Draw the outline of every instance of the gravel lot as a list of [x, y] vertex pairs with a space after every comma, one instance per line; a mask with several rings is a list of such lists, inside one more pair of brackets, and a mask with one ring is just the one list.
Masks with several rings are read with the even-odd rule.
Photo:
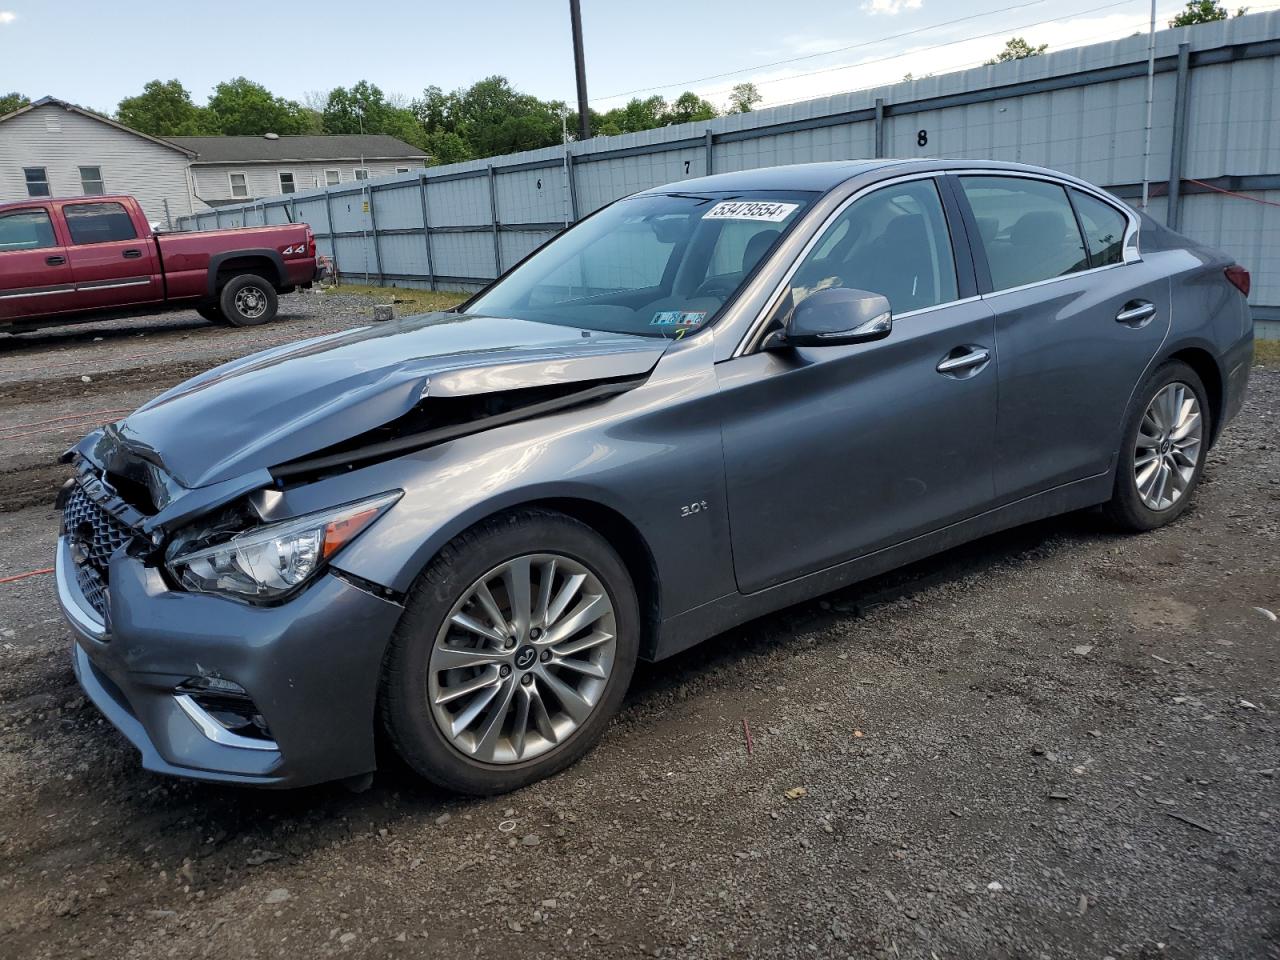
[[[47, 575], [0, 584], [0, 957], [562, 957], [1263, 958], [1280, 957], [1279, 624], [1255, 607], [1280, 612], [1280, 368], [1258, 367], [1246, 410], [1215, 448], [1193, 510], [1173, 527], [1135, 538], [1114, 535], [1091, 511], [1013, 531], [737, 629], [669, 662], [641, 669], [623, 714], [597, 750], [565, 774], [504, 798], [467, 802], [423, 788], [390, 763], [363, 795], [332, 786], [282, 794], [217, 788], [160, 778], [140, 771], [135, 753], [79, 695]], [[199, 369], [262, 346], [362, 322], [374, 301], [347, 295], [301, 294], [282, 300], [282, 320], [250, 332], [209, 327], [191, 313], [1, 338], [0, 578], [46, 566], [57, 528], [49, 501], [63, 473], [52, 459], [83, 432]]]

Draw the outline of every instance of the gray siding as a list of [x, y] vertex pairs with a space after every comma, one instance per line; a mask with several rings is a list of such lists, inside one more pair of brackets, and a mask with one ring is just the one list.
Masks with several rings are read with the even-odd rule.
[[[245, 173], [251, 199], [280, 195], [279, 172], [293, 172], [297, 192], [325, 187], [325, 170], [339, 170], [342, 185], [354, 182], [354, 169], [362, 164], [357, 160], [232, 163], [205, 164], [196, 159], [191, 168], [197, 197], [204, 201], [220, 201], [232, 199], [229, 172]], [[371, 178], [394, 175], [398, 167], [422, 168], [422, 160], [401, 159], [397, 160], [369, 160], [362, 165], [368, 169]]]
[[165, 222], [165, 200], [173, 221], [204, 209], [203, 203], [193, 206], [187, 175], [188, 156], [177, 151], [49, 103], [0, 124], [0, 202], [28, 199], [23, 167], [45, 167], [53, 196], [82, 196], [79, 166], [100, 166], [106, 193], [131, 194], [137, 198], [151, 221]]

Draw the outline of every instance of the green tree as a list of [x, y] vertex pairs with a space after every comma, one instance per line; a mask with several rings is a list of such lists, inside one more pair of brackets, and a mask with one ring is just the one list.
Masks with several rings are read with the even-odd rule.
[[212, 132], [224, 135], [260, 135], [271, 132], [281, 135], [299, 134], [307, 131], [311, 124], [304, 108], [296, 102], [273, 96], [265, 87], [242, 76], [216, 85], [207, 107]]
[[[1224, 6], [1212, 0], [1188, 0], [1185, 9], [1172, 18], [1169, 22], [1169, 26], [1175, 28], [1224, 20], [1228, 18], [1228, 11]], [[1247, 7], [1240, 7], [1233, 16], [1243, 16], [1247, 11]]]
[[1024, 59], [1043, 54], [1049, 48], [1047, 43], [1035, 47], [1030, 45], [1021, 37], [1012, 37], [1007, 42], [1005, 47], [995, 58], [985, 61], [985, 65], [990, 65]]
[[439, 130], [433, 133], [426, 134], [424, 148], [430, 157], [430, 161], [433, 165], [454, 163], [472, 159], [473, 156], [465, 140], [455, 132], [444, 130]]
[[708, 101], [699, 97], [691, 91], [686, 91], [673, 101], [670, 108], [668, 123], [672, 124], [713, 119], [719, 115], [715, 107]]
[[565, 105], [558, 101], [544, 101], [516, 90], [505, 77], [490, 76], [466, 88], [445, 93], [438, 87], [427, 87], [410, 108], [419, 125], [426, 132], [427, 142], [436, 146], [433, 155], [443, 163], [443, 156], [460, 157], [459, 140], [469, 157], [477, 157], [540, 148], [561, 142], [561, 114]]
[[31, 101], [23, 94], [16, 92], [9, 93], [0, 95], [0, 116], [6, 115], [28, 105]]
[[177, 79], [164, 82], [157, 79], [147, 83], [141, 94], [122, 99], [117, 106], [116, 119], [127, 126], [155, 137], [202, 135], [210, 131], [210, 125], [204, 109], [195, 105], [189, 93]]
[[729, 97], [729, 113], [747, 113], [752, 111], [757, 103], [763, 102], [763, 97], [758, 90], [755, 84], [750, 82], [743, 82], [733, 87]]
[[419, 147], [424, 146], [426, 140], [425, 131], [411, 110], [395, 104], [374, 84], [361, 80], [350, 88], [336, 87], [328, 94], [321, 118], [324, 132], [332, 134], [353, 134], [357, 133], [390, 135]]

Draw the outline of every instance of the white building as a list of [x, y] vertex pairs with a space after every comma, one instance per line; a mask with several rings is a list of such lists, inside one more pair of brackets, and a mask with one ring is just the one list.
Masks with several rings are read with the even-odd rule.
[[270, 134], [258, 136], [173, 137], [172, 142], [196, 155], [190, 165], [195, 197], [212, 206], [287, 194], [400, 173], [424, 167], [428, 158], [420, 149], [388, 135], [316, 135], [282, 136]]
[[178, 219], [215, 206], [399, 173], [423, 167], [428, 157], [419, 149], [388, 135], [366, 135], [153, 137], [64, 101], [47, 96], [0, 118], [0, 203], [38, 197], [63, 197], [104, 194], [130, 194], [137, 198], [151, 221], [173, 226]]
[[0, 118], [0, 203], [36, 197], [57, 197], [122, 193], [136, 196], [150, 220], [168, 224], [206, 207], [193, 200], [188, 168], [196, 153], [188, 148], [142, 133], [63, 101], [47, 96]]

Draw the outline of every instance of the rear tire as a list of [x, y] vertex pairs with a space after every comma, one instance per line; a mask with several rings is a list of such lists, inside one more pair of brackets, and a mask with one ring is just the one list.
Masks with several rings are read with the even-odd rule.
[[231, 325], [239, 327], [255, 326], [269, 322], [277, 315], [278, 297], [272, 284], [257, 274], [242, 274], [232, 278], [223, 286], [219, 294], [219, 309]]
[[1159, 366], [1137, 393], [1122, 435], [1113, 495], [1103, 510], [1112, 522], [1123, 529], [1138, 532], [1159, 528], [1178, 518], [1187, 509], [1202, 474], [1212, 428], [1210, 409], [1202, 380], [1190, 366], [1177, 360]]
[[639, 648], [639, 614], [635, 591], [625, 566], [606, 541], [580, 521], [547, 510], [524, 510], [483, 522], [448, 544], [415, 581], [384, 658], [379, 701], [382, 720], [394, 749], [416, 774], [460, 794], [485, 795], [507, 792], [554, 774], [578, 760], [596, 743], [621, 704], [632, 675]]

